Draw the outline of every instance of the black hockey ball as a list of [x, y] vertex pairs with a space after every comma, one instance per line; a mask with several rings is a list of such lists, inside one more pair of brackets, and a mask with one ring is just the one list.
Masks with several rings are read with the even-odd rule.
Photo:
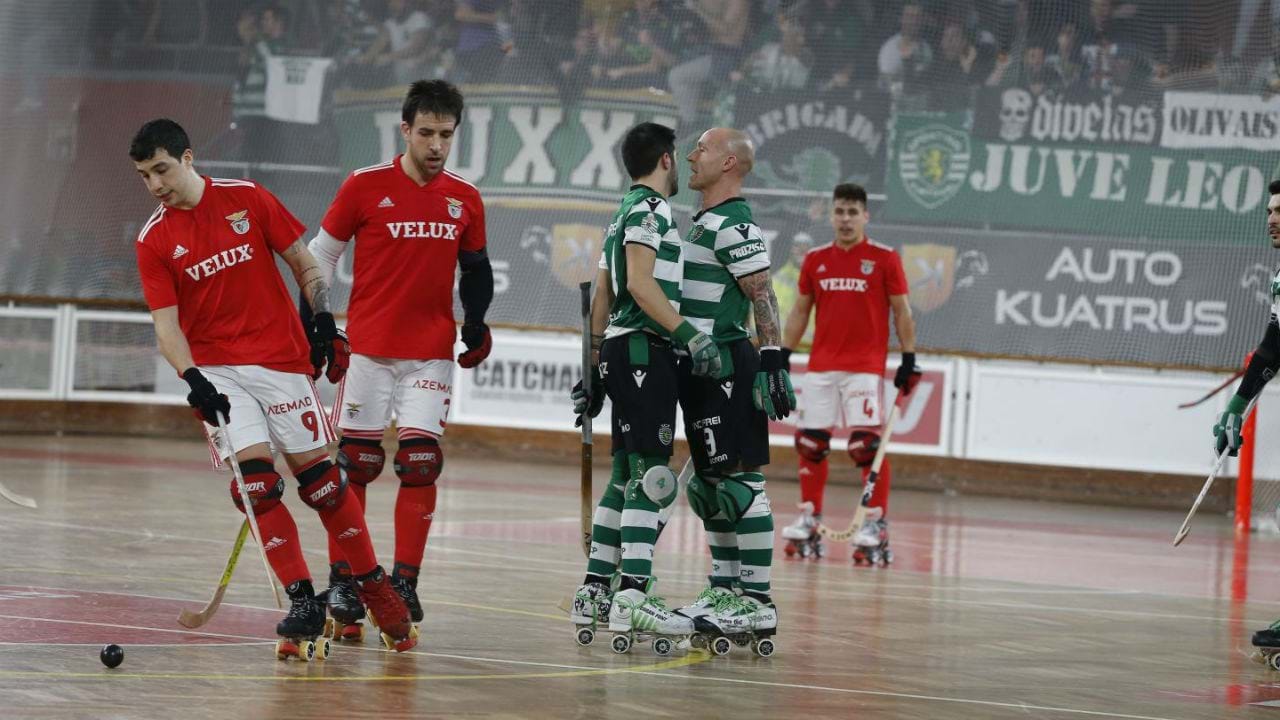
[[100, 653], [100, 660], [107, 668], [116, 668], [123, 662], [124, 656], [124, 652], [122, 648], [115, 644], [107, 644], [102, 649]]

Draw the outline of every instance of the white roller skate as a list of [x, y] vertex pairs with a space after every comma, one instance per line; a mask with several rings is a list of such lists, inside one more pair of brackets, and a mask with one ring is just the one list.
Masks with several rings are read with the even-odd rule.
[[818, 518], [813, 512], [814, 507], [812, 502], [803, 502], [798, 506], [802, 514], [791, 524], [782, 529], [782, 537], [788, 541], [784, 549], [786, 556], [805, 558], [811, 557], [820, 558], [824, 555], [825, 549], [818, 528], [819, 523]]
[[774, 654], [776, 647], [773, 639], [777, 626], [777, 609], [772, 603], [764, 603], [752, 596], [741, 596], [722, 603], [715, 612], [694, 619], [695, 628], [709, 639], [709, 647], [716, 656], [727, 655], [734, 644], [744, 647], [749, 645], [754, 653], [761, 657], [769, 657]]
[[736, 599], [737, 595], [732, 589], [720, 586], [710, 586], [701, 591], [692, 603], [681, 607], [676, 612], [681, 615], [693, 619], [714, 612], [718, 607], [732, 599]]
[[694, 632], [693, 621], [668, 609], [663, 599], [652, 595], [646, 596], [643, 591], [633, 588], [618, 592], [613, 596], [608, 628], [612, 634], [611, 647], [614, 652], [620, 654], [627, 653], [634, 643], [651, 640], [655, 654], [662, 656], [668, 655], [677, 647], [688, 647], [689, 636]]
[[887, 521], [880, 517], [874, 518], [868, 517], [859, 530], [853, 541], [853, 549], [852, 558], [856, 566], [865, 563], [872, 566], [886, 566], [893, 561], [893, 555], [889, 545]]
[[601, 624], [606, 624], [609, 620], [612, 594], [609, 587], [601, 583], [588, 583], [579, 587], [574, 595], [570, 616], [575, 628], [575, 639], [579, 645], [586, 646], [592, 643]]

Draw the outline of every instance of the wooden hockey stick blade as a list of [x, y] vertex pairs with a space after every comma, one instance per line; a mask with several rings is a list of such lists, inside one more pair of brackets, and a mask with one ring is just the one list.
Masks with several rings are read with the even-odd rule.
[[1180, 404], [1176, 407], [1179, 409], [1188, 409], [1199, 405], [1207, 401], [1239, 379], [1244, 373], [1243, 369], [1236, 372], [1219, 385], [1200, 398], [1196, 400]]
[[214, 595], [207, 605], [200, 612], [192, 612], [183, 608], [178, 618], [178, 622], [181, 626], [193, 629], [201, 627], [211, 619], [219, 607], [228, 586], [249, 531], [247, 518], [242, 523], [235, 542]]
[[37, 503], [34, 499], [14, 493], [2, 484], [0, 484], [0, 497], [14, 504], [31, 509], [38, 509]]

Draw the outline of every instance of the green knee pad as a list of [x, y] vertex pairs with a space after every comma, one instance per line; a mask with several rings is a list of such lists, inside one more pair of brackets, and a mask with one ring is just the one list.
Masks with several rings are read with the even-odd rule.
[[700, 476], [695, 474], [690, 479], [686, 488], [686, 492], [690, 507], [696, 516], [705, 521], [713, 518], [718, 511], [716, 500], [716, 491], [714, 486], [708, 483]]
[[731, 523], [736, 524], [750, 508], [754, 499], [759, 492], [737, 478], [727, 477], [722, 479], [715, 489], [715, 499], [718, 509], [725, 514]]

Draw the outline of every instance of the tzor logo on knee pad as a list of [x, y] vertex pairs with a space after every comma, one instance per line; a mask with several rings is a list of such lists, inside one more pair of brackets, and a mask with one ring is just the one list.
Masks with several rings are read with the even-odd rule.
[[322, 460], [296, 474], [299, 484], [298, 492], [304, 503], [317, 510], [335, 506], [342, 497], [348, 486], [347, 476], [341, 469], [327, 460]]
[[404, 485], [421, 486], [431, 485], [435, 483], [443, 469], [443, 454], [442, 449], [434, 438], [410, 438], [402, 441], [393, 461], [394, 471]]
[[848, 444], [848, 452], [852, 460], [860, 467], [869, 467], [873, 462], [880, 445], [881, 436], [878, 431], [862, 429], [851, 432]]
[[337, 460], [339, 465], [346, 473], [350, 481], [358, 485], [367, 485], [377, 478], [383, 470], [386, 458], [385, 451], [378, 441], [359, 438], [344, 438], [339, 445]]
[[[264, 513], [278, 505], [284, 491], [284, 481], [270, 461], [259, 459], [250, 459], [240, 464], [245, 484], [245, 489], [256, 514]], [[241, 512], [245, 511], [236, 481], [233, 476], [230, 486], [230, 493], [235, 505]]]
[[810, 430], [806, 429], [795, 432], [795, 446], [798, 454], [803, 458], [812, 462], [821, 462], [826, 459], [830, 451], [829, 445], [831, 436], [829, 432], [818, 430]]

